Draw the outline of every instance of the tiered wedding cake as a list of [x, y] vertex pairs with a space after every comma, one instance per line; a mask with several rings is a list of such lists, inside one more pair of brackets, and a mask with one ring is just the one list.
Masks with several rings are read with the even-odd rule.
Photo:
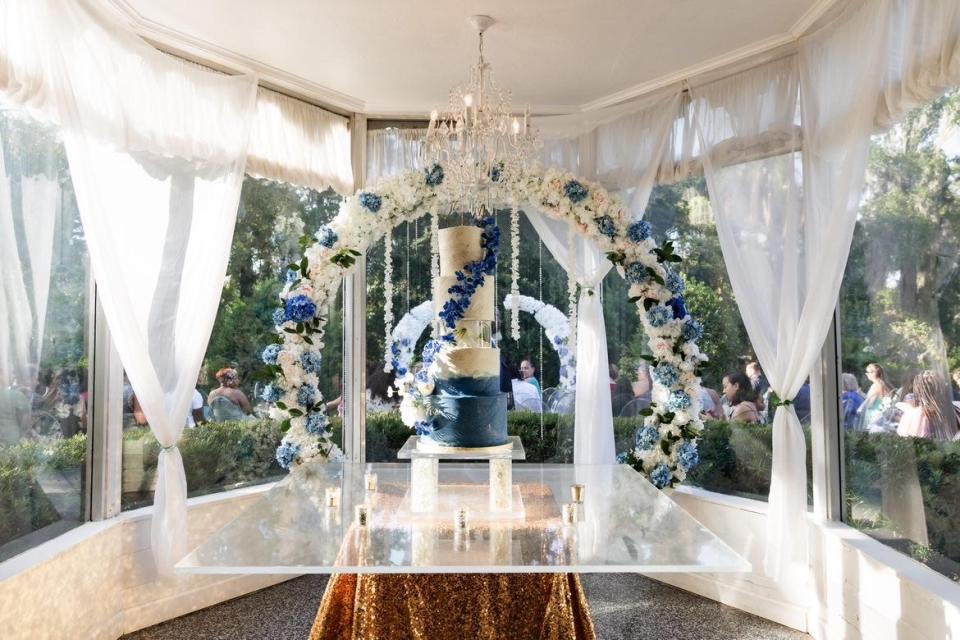
[[[429, 437], [437, 444], [452, 447], [487, 447], [507, 444], [507, 394], [500, 392], [500, 350], [491, 346], [490, 339], [495, 307], [495, 285], [493, 276], [488, 276], [481, 287], [476, 289], [462, 319], [456, 322], [454, 343], [443, 348], [435, 357], [435, 386], [432, 401], [437, 410], [434, 420], [434, 430]], [[481, 241], [483, 230], [476, 226], [459, 226], [439, 230], [440, 273], [434, 294], [434, 309], [438, 315], [453, 296], [448, 290], [459, 282], [457, 272], [463, 273], [468, 263], [484, 260], [484, 251]]]

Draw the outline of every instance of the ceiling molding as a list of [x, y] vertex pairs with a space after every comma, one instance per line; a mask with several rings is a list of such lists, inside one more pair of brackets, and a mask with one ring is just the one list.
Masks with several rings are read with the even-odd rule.
[[[414, 103], [403, 105], [384, 103], [369, 103], [207, 41], [156, 22], [142, 15], [126, 0], [106, 0], [105, 4], [124, 19], [136, 33], [161, 49], [226, 71], [255, 73], [265, 86], [288, 92], [319, 105], [341, 113], [355, 112], [378, 118], [396, 118], [423, 117], [436, 105], [425, 103]], [[835, 5], [842, 0], [818, 0], [786, 32], [766, 38], [702, 62], [579, 105], [531, 105], [531, 111], [539, 115], [549, 115], [591, 111], [629, 101], [662, 88], [756, 58], [794, 42]]]

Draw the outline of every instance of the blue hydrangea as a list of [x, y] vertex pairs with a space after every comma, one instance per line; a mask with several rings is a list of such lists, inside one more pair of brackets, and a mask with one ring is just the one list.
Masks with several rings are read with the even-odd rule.
[[317, 388], [309, 384], [305, 384], [298, 389], [297, 397], [297, 401], [299, 405], [306, 407], [312, 406], [316, 401], [318, 392]]
[[574, 203], [578, 203], [584, 200], [588, 195], [588, 189], [576, 180], [569, 180], [564, 186], [564, 194]]
[[373, 193], [367, 192], [362, 192], [359, 196], [359, 201], [362, 207], [373, 213], [377, 213], [380, 210], [382, 203], [381, 197]]
[[276, 451], [276, 459], [280, 466], [285, 469], [289, 468], [300, 452], [300, 445], [287, 441], [283, 441]]
[[314, 318], [317, 310], [316, 305], [307, 295], [299, 294], [287, 300], [285, 308], [285, 315], [287, 320], [299, 323], [308, 321]]
[[677, 466], [685, 472], [689, 472], [698, 466], [700, 462], [699, 454], [696, 445], [691, 442], [685, 442], [678, 447], [677, 454]]
[[617, 454], [617, 460], [618, 464], [623, 464], [627, 463], [628, 457], [628, 453], [624, 452]]
[[78, 380], [72, 379], [60, 384], [58, 388], [61, 399], [64, 404], [71, 405], [78, 404], [81, 399], [81, 394]]
[[654, 426], [650, 425], [646, 425], [637, 430], [635, 437], [636, 448], [642, 451], [650, 451], [655, 447], [660, 438], [659, 430]]
[[662, 305], [654, 305], [647, 313], [647, 318], [650, 325], [656, 328], [662, 327], [668, 323], [673, 318], [673, 314], [670, 308]]
[[277, 359], [281, 349], [281, 345], [277, 344], [269, 344], [263, 351], [261, 356], [264, 363], [268, 365], [273, 365], [277, 364]]
[[659, 464], [650, 474], [649, 478], [651, 482], [656, 488], [661, 489], [669, 486], [672, 480], [672, 471], [666, 464]]
[[629, 284], [642, 284], [648, 279], [648, 272], [646, 266], [639, 262], [633, 262], [628, 264], [624, 268], [624, 277]]
[[654, 378], [661, 384], [667, 387], [670, 387], [676, 384], [679, 380], [680, 376], [680, 372], [674, 365], [667, 363], [660, 363], [654, 368], [653, 373]]
[[672, 269], [668, 269], [665, 281], [665, 285], [670, 292], [676, 296], [682, 295], [685, 291], [685, 283], [681, 275]]
[[678, 319], [683, 319], [687, 314], [685, 303], [683, 296], [674, 296], [668, 303], [672, 311], [673, 318]]
[[426, 436], [431, 434], [434, 430], [433, 420], [429, 420], [420, 421], [416, 422], [414, 426], [417, 436]]
[[605, 215], [594, 219], [600, 234], [614, 240], [617, 234], [616, 226], [614, 221], [609, 215]]
[[444, 171], [441, 165], [435, 163], [430, 167], [425, 169], [425, 181], [428, 186], [434, 187], [440, 185], [444, 179]]
[[682, 328], [682, 336], [685, 341], [697, 341], [702, 338], [704, 329], [702, 323], [699, 321], [692, 318], [685, 322]]
[[562, 344], [564, 340], [565, 339], [558, 335], [553, 337], [553, 341], [554, 345], [558, 345]]
[[338, 241], [338, 235], [328, 226], [325, 225], [320, 228], [316, 234], [317, 241], [323, 246], [329, 248], [333, 246]]
[[650, 237], [651, 233], [651, 226], [646, 220], [641, 220], [631, 224], [628, 228], [628, 237], [631, 242], [635, 243], [639, 243]]
[[679, 390], [675, 390], [671, 392], [667, 401], [667, 406], [669, 410], [674, 412], [689, 408], [691, 405], [691, 398], [685, 391]]
[[265, 386], [261, 393], [261, 397], [265, 402], [274, 403], [280, 400], [283, 394], [283, 390], [278, 386], [271, 383]]
[[310, 351], [302, 353], [300, 360], [303, 370], [307, 373], [319, 374], [321, 370], [322, 359], [321, 354]]
[[424, 364], [428, 365], [433, 362], [436, 356], [440, 351], [442, 346], [440, 342], [436, 340], [429, 340], [424, 346], [422, 353], [422, 359]]
[[279, 326], [283, 324], [287, 319], [285, 310], [281, 308], [273, 310], [272, 317], [271, 316], [274, 326]]
[[300, 280], [301, 276], [299, 272], [291, 269], [286, 269], [284, 276], [284, 280], [286, 284], [290, 284], [296, 282]]
[[322, 411], [314, 411], [307, 414], [306, 423], [306, 430], [312, 434], [318, 434], [326, 432], [329, 422], [327, 417]]
[[415, 381], [419, 384], [428, 384], [431, 380], [428, 369], [425, 367], [419, 370], [415, 375]]

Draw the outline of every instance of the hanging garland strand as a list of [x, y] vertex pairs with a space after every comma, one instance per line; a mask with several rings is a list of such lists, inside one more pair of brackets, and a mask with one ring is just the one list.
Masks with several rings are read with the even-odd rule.
[[520, 337], [519, 306], [519, 244], [520, 240], [519, 221], [519, 209], [512, 206], [511, 211], [511, 299], [511, 336], [513, 340], [518, 341]]
[[[542, 253], [543, 245], [542, 238], [538, 236], [538, 274], [539, 300], [543, 301], [543, 276]], [[544, 329], [541, 323], [539, 337], [539, 356], [538, 363], [541, 370], [541, 380], [544, 377], [542, 372], [544, 367], [543, 352], [543, 347]], [[544, 408], [542, 404], [542, 395], [541, 397], [540, 426], [540, 438], [542, 443], [544, 436]], [[519, 307], [513, 307], [517, 312]], [[518, 301], [514, 300], [514, 304]]]
[[[392, 253], [392, 231], [388, 231], [385, 235], [384, 240], [384, 296], [385, 352], [392, 353], [393, 339], [392, 333], [393, 327], [393, 276]], [[384, 372], [390, 372], [392, 369], [391, 361], [386, 361], [384, 368]]]
[[[430, 286], [431, 296], [435, 296], [437, 282], [439, 277], [440, 266], [439, 261], [439, 213], [435, 207], [431, 213], [431, 264], [431, 282]], [[436, 327], [436, 322], [430, 324], [433, 328], [432, 335], [434, 339], [438, 338]]]
[[570, 222], [568, 233], [567, 253], [569, 269], [568, 272], [568, 299], [570, 326], [569, 333], [569, 346], [572, 350], [576, 350], [578, 312], [577, 283], [575, 275], [577, 261], [576, 248], [576, 240], [574, 224]]

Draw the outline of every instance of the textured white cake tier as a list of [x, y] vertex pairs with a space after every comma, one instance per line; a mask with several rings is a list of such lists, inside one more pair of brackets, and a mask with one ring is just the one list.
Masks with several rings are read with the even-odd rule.
[[[485, 320], [490, 321], [494, 320], [495, 290], [494, 277], [485, 277], [484, 284], [474, 294], [464, 316], [464, 320]], [[437, 315], [449, 299], [453, 297], [448, 291], [451, 286], [457, 284], [456, 276], [440, 276], [437, 280], [437, 287], [434, 293], [434, 311]]]
[[449, 350], [441, 352], [437, 357], [436, 361], [439, 367], [438, 376], [443, 379], [462, 377], [478, 378], [483, 377], [500, 376], [500, 360], [499, 349], [486, 347], [455, 347]]
[[475, 226], [457, 226], [439, 230], [439, 245], [440, 275], [453, 277], [456, 271], [460, 270], [469, 262], [481, 260], [483, 256], [483, 250], [481, 246], [481, 240], [482, 230]]

